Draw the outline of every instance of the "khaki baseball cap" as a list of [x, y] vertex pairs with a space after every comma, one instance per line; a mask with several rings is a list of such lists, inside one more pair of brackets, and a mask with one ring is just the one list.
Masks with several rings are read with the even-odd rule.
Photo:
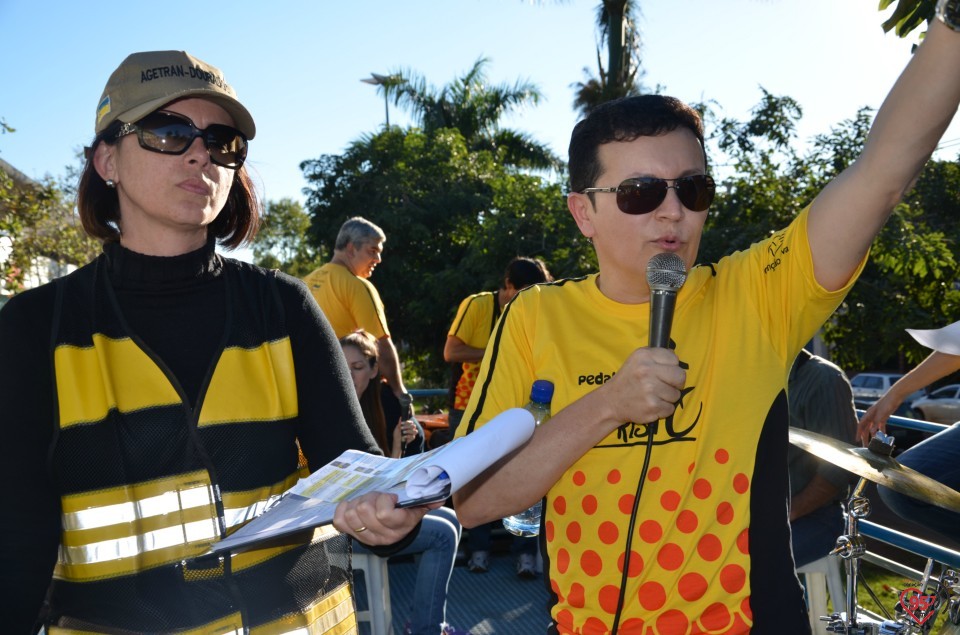
[[183, 51], [152, 51], [134, 53], [127, 57], [109, 78], [97, 107], [95, 131], [98, 135], [115, 121], [133, 123], [173, 101], [188, 97], [199, 97], [215, 102], [230, 114], [237, 128], [249, 139], [254, 139], [256, 130], [252, 115], [239, 101], [233, 88], [227, 84], [219, 69]]

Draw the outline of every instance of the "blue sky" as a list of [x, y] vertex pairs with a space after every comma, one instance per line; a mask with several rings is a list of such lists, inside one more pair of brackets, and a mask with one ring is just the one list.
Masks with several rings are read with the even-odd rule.
[[[0, 59], [5, 60], [0, 99], [0, 116], [17, 132], [0, 136], [0, 157], [32, 177], [62, 174], [77, 150], [92, 139], [95, 106], [108, 76], [126, 55], [137, 50], [181, 48], [221, 68], [257, 121], [258, 129], [248, 160], [265, 198], [304, 200], [300, 161], [342, 151], [352, 141], [384, 124], [384, 100], [361, 78], [402, 68], [416, 70], [438, 87], [464, 72], [481, 56], [489, 57], [488, 74], [491, 82], [512, 84], [519, 79], [534, 81], [546, 97], [541, 104], [507, 119], [504, 123], [532, 134], [564, 157], [569, 133], [576, 120], [571, 84], [584, 78], [583, 68], [596, 66], [595, 0], [543, 1], [517, 0], [282, 0], [215, 3], [199, 0], [116, 4], [75, 0], [0, 0]], [[759, 87], [797, 99], [805, 111], [799, 134], [804, 140], [855, 114], [860, 106], [877, 107], [909, 57], [911, 43], [883, 33], [876, 0], [643, 0], [642, 13], [644, 83], [689, 101], [715, 99], [722, 115], [745, 119], [762, 94]], [[410, 119], [391, 105], [391, 123], [408, 123]], [[943, 139], [960, 138], [952, 128]]]

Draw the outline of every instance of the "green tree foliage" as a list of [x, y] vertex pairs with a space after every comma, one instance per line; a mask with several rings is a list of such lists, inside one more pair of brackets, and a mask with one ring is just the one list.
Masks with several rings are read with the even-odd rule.
[[395, 127], [357, 141], [341, 156], [326, 155], [300, 164], [311, 189], [306, 206], [312, 218], [311, 241], [321, 253], [330, 254], [340, 225], [349, 217], [360, 215], [380, 225], [387, 235], [382, 261], [372, 279], [384, 301], [390, 326], [405, 362], [416, 366], [415, 374], [433, 386], [444, 384], [447, 367], [441, 357], [447, 330], [460, 301], [469, 294], [495, 288], [509, 259], [517, 255], [542, 257], [556, 275], [580, 274], [593, 265], [592, 248], [580, 235], [570, 215], [559, 185], [503, 164], [498, 153], [489, 149], [471, 150], [470, 143], [457, 128], [443, 128], [430, 132], [417, 128], [406, 130]]
[[0, 169], [0, 236], [8, 239], [12, 245], [9, 256], [0, 266], [0, 276], [6, 289], [15, 292], [22, 290], [28, 271], [41, 259], [48, 258], [63, 264], [83, 265], [99, 253], [99, 243], [86, 236], [72, 207], [72, 189], [49, 178], [39, 183], [31, 181], [13, 170]]
[[[959, 233], [951, 219], [960, 205], [955, 194], [960, 186], [960, 170], [954, 162], [932, 162], [924, 168], [915, 187], [897, 208], [875, 241], [863, 273], [836, 314], [824, 327], [823, 334], [835, 361], [849, 372], [884, 368], [906, 370], [928, 354], [905, 333], [904, 328], [936, 328], [955, 320], [960, 294], [954, 284], [958, 266], [956, 252]], [[741, 249], [783, 227], [835, 176], [851, 164], [862, 150], [873, 116], [869, 108], [814, 139], [811, 150], [802, 156], [792, 149], [796, 126], [802, 112], [792, 99], [774, 96], [764, 91], [762, 101], [747, 124], [727, 119], [719, 124], [715, 143], [731, 160], [736, 176], [723, 182], [706, 224], [701, 251], [701, 262], [709, 262]]]
[[277, 269], [296, 277], [302, 277], [322, 264], [324, 258], [307, 239], [311, 219], [300, 203], [287, 198], [277, 201], [267, 202], [262, 224], [252, 246], [254, 261], [257, 265], [268, 268]]
[[[388, 235], [383, 261], [373, 280], [383, 296], [394, 335], [404, 348], [401, 355], [427, 385], [443, 385], [442, 343], [458, 302], [468, 294], [497, 286], [505, 263], [514, 255], [542, 256], [556, 277], [578, 276], [596, 268], [594, 253], [567, 213], [561, 184], [525, 169], [530, 164], [509, 159], [500, 146], [483, 142], [485, 131], [496, 130], [497, 109], [465, 108], [447, 102], [474, 99], [468, 90], [431, 91], [421, 83], [409, 83], [407, 96], [434, 96], [417, 103], [419, 127], [404, 130], [396, 126], [357, 140], [342, 156], [326, 155], [300, 164], [311, 187], [306, 208], [312, 220], [308, 237], [318, 253], [328, 258], [338, 229], [345, 219], [359, 214], [382, 226]], [[904, 333], [905, 327], [939, 327], [954, 320], [960, 295], [954, 283], [958, 269], [956, 217], [960, 203], [954, 193], [960, 188], [960, 168], [953, 162], [932, 162], [927, 166], [874, 243], [862, 276], [823, 332], [835, 360], [849, 372], [884, 368], [906, 370], [927, 354]], [[796, 129], [803, 112], [796, 100], [762, 91], [762, 98], [746, 123], [727, 118], [716, 122], [706, 103], [699, 106], [714, 133], [708, 142], [721, 168], [712, 170], [721, 177], [717, 199], [707, 219], [699, 261], [713, 262], [786, 226], [828, 182], [857, 159], [873, 119], [868, 108], [814, 139], [810, 151], [797, 151]], [[461, 118], [468, 112], [488, 123]]]

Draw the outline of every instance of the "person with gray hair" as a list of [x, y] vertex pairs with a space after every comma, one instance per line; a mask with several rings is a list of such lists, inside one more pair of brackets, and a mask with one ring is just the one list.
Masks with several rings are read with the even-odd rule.
[[386, 235], [380, 227], [365, 218], [357, 216], [349, 219], [341, 226], [336, 239], [334, 248], [341, 251], [346, 250], [349, 244], [360, 245], [378, 241], [382, 243], [386, 241]]
[[395, 397], [399, 400], [405, 419], [412, 417], [412, 400], [403, 382], [398, 353], [392, 340], [381, 298], [375, 287], [369, 280], [378, 264], [382, 261], [383, 246], [386, 241], [386, 234], [380, 227], [365, 218], [358, 216], [344, 222], [337, 235], [332, 259], [303, 278], [339, 339], [361, 328], [376, 337], [381, 371]]

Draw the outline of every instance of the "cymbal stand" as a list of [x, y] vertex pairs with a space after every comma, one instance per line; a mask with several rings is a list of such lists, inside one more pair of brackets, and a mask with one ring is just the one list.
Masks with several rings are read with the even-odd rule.
[[839, 555], [844, 561], [847, 580], [846, 591], [846, 623], [842, 618], [841, 614], [836, 612], [832, 616], [820, 618], [830, 623], [825, 627], [828, 632], [850, 635], [877, 635], [876, 625], [858, 625], [857, 616], [857, 589], [860, 567], [860, 559], [866, 551], [865, 542], [858, 529], [859, 520], [869, 516], [871, 509], [869, 500], [862, 494], [869, 481], [861, 477], [844, 505], [844, 513], [846, 521], [846, 533], [837, 539], [836, 547], [831, 551], [831, 555]]
[[[939, 601], [929, 625], [925, 627], [906, 622], [901, 610], [897, 620], [886, 620], [882, 623], [858, 623], [858, 603], [857, 596], [861, 557], [866, 553], [866, 543], [859, 531], [859, 521], [868, 517], [872, 511], [870, 501], [862, 494], [870, 480], [861, 478], [843, 505], [846, 524], [846, 533], [838, 538], [835, 547], [829, 554], [843, 558], [847, 580], [845, 597], [846, 621], [840, 612], [819, 619], [828, 623], [825, 628], [828, 632], [849, 635], [904, 635], [929, 632], [938, 611], [944, 605], [949, 622], [960, 625], [960, 576], [954, 570], [945, 570], [940, 579], [936, 579], [936, 591]], [[934, 560], [928, 559], [918, 587], [923, 594], [931, 581]]]

